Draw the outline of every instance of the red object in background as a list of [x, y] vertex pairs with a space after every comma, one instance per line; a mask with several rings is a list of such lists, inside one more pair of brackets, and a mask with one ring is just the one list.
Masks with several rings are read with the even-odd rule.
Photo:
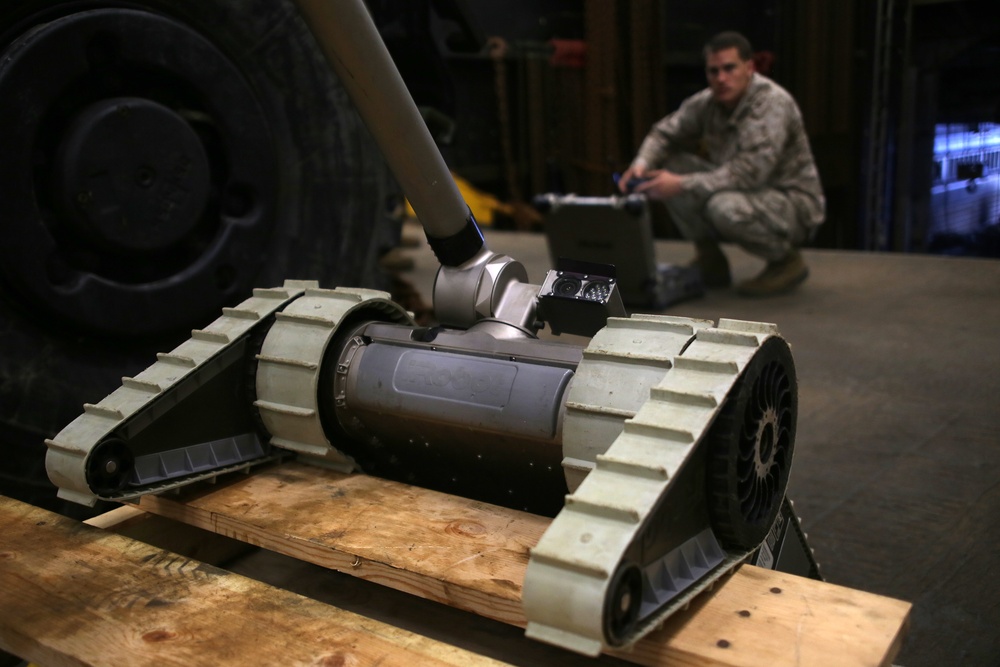
[[554, 67], [577, 68], [584, 68], [586, 61], [586, 43], [582, 40], [574, 40], [552, 39], [549, 43], [553, 48], [549, 63]]
[[775, 60], [775, 54], [770, 51], [759, 51], [754, 53], [752, 57], [756, 71], [766, 76], [770, 76]]

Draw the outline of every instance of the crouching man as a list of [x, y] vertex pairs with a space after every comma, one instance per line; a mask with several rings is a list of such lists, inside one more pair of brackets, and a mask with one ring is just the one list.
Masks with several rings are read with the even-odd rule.
[[[704, 47], [708, 88], [686, 99], [677, 110], [654, 124], [632, 163], [618, 182], [622, 192], [633, 191], [663, 201], [683, 236], [696, 244], [696, 262], [707, 287], [728, 287], [731, 283], [729, 264], [718, 242], [733, 242], [768, 262], [761, 274], [736, 286], [739, 294], [760, 297], [789, 292], [806, 279], [809, 271], [798, 249], [824, 220], [825, 200], [799, 108], [788, 91], [755, 70], [750, 42], [738, 32], [723, 32], [712, 38]], [[642, 181], [632, 189], [628, 188], [634, 178]]]

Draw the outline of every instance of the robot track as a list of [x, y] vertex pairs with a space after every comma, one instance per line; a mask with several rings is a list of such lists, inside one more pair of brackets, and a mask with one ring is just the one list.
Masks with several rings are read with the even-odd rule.
[[324, 349], [342, 325], [364, 312], [369, 318], [409, 323], [410, 317], [383, 292], [358, 289], [319, 290], [313, 281], [287, 281], [283, 288], [259, 289], [237, 307], [223, 309], [223, 315], [170, 352], [158, 354], [156, 362], [133, 378], [122, 378], [122, 386], [96, 404], [84, 404], [84, 412], [47, 442], [46, 468], [61, 498], [93, 507], [98, 499], [120, 501], [166, 491], [277, 459], [289, 451], [307, 455], [343, 470], [352, 470], [354, 462], [334, 449], [323, 434], [316, 404], [316, 388]]
[[[784, 498], [795, 425], [795, 376], [788, 347], [773, 325], [723, 319], [714, 329], [696, 323], [692, 340], [677, 355], [634, 416], [628, 418], [607, 451], [595, 456], [595, 468], [566, 500], [566, 504], [532, 552], [523, 589], [528, 636], [594, 657], [605, 647], [628, 646], [737, 565], [762, 542]], [[678, 322], [661, 322], [659, 328], [676, 330]], [[633, 324], [637, 336], [648, 322]]]

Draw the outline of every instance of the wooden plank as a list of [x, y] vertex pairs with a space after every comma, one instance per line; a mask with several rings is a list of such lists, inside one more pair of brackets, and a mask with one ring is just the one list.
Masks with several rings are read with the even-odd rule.
[[0, 648], [37, 663], [53, 667], [64, 665], [242, 665], [259, 664], [288, 665], [496, 665], [495, 661], [299, 596], [10, 499], [0, 498]]
[[525, 625], [519, 597], [529, 548], [535, 544], [550, 522], [545, 518], [362, 475], [346, 475], [297, 463], [289, 463], [184, 496], [144, 496], [139, 505], [144, 510], [339, 571], [511, 624]]
[[83, 521], [85, 523], [190, 558], [213, 565], [223, 565], [256, 549], [252, 545], [200, 528], [148, 513], [134, 506], [125, 505]]
[[85, 524], [121, 534], [132, 526], [142, 524], [151, 516], [147, 513], [133, 506], [121, 506], [83, 521]]
[[[525, 624], [519, 601], [529, 550], [548, 526], [548, 519], [362, 475], [345, 475], [292, 462], [182, 497], [144, 497], [141, 508], [304, 560], [513, 624]], [[773, 665], [814, 664], [836, 654], [838, 665], [889, 665], [898, 651], [907, 626], [910, 603], [745, 565], [708, 595], [700, 597], [688, 612], [679, 614], [629, 652], [614, 652], [616, 656], [642, 665]]]
[[636, 649], [638, 662], [649, 665], [716, 665], [722, 667], [755, 667], [761, 665], [872, 665], [889, 666], [899, 651], [909, 623], [910, 603], [771, 570], [745, 565], [712, 592], [696, 599], [689, 610], [669, 619], [663, 628], [649, 636]]

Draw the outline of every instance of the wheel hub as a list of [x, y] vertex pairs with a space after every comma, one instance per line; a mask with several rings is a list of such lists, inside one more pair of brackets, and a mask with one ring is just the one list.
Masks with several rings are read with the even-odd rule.
[[94, 239], [102, 246], [113, 250], [142, 252], [169, 248], [193, 231], [204, 209], [209, 191], [209, 161], [198, 136], [189, 124], [175, 112], [151, 100], [123, 97], [99, 101], [83, 110], [71, 124], [57, 153], [55, 170], [57, 179], [56, 197], [69, 222], [83, 235]]
[[752, 386], [751, 398], [748, 404], [741, 439], [741, 460], [738, 466], [738, 494], [744, 519], [750, 522], [755, 522], [772, 513], [775, 505], [780, 499], [776, 497], [779, 478], [786, 474], [791, 413], [788, 401], [788, 379], [778, 363], [770, 363], [763, 370]]
[[759, 479], [766, 477], [774, 463], [776, 434], [779, 428], [778, 416], [773, 406], [768, 406], [759, 420], [754, 450], [755, 471]]
[[176, 20], [147, 11], [109, 8], [84, 11], [54, 18], [46, 13], [22, 24], [23, 33], [0, 45], [0, 143], [5, 149], [0, 165], [0, 234], [0, 280], [26, 309], [65, 321], [92, 332], [127, 336], [161, 334], [195, 324], [253, 286], [265, 260], [278, 201], [276, 157], [268, 120], [252, 86], [229, 56], [192, 28]]

